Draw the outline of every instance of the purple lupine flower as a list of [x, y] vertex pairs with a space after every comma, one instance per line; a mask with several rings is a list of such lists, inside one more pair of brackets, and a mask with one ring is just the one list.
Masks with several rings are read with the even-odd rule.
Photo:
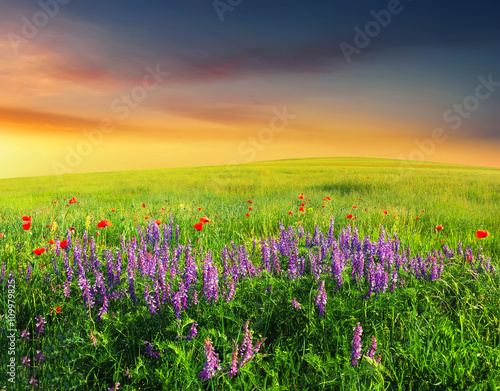
[[33, 378], [30, 378], [29, 383], [31, 386], [33, 388], [38, 386], [38, 382], [37, 379]]
[[154, 317], [156, 313], [156, 304], [154, 299], [151, 295], [150, 293], [150, 289], [149, 284], [146, 283], [145, 285], [144, 292], [144, 296], [146, 303], [147, 303], [151, 313], [153, 316]]
[[25, 341], [29, 340], [30, 338], [29, 339], [30, 332], [26, 330], [24, 330], [21, 332], [21, 336], [24, 340]]
[[377, 341], [375, 336], [372, 336], [371, 340], [371, 344], [367, 351], [366, 355], [368, 356], [368, 357], [373, 359], [376, 353], [377, 349]]
[[214, 376], [217, 371], [221, 369], [221, 366], [219, 365], [220, 361], [217, 357], [218, 355], [214, 350], [210, 338], [206, 338], [205, 341], [204, 350], [206, 357], [206, 361], [204, 364], [204, 370], [198, 374], [200, 380], [210, 379]]
[[41, 351], [37, 350], [36, 351], [37, 355], [36, 356], [36, 360], [40, 363], [42, 361], [44, 361], [45, 357], [43, 353]]
[[316, 297], [315, 302], [319, 309], [319, 315], [322, 316], [325, 314], [325, 306], [327, 302], [327, 295], [325, 289], [325, 281], [323, 280], [320, 282], [320, 286]]
[[239, 348], [236, 342], [236, 341], [233, 340], [234, 349], [233, 350], [231, 362], [230, 366], [230, 370], [228, 374], [229, 378], [235, 377], [238, 372], [238, 354]]
[[154, 345], [147, 341], [144, 341], [145, 345], [146, 343], [146, 348], [145, 348], [147, 356], [154, 358], [159, 358], [161, 357], [161, 353], [155, 349]]
[[361, 342], [362, 328], [359, 322], [358, 321], [357, 326], [353, 327], [353, 336], [351, 348], [351, 360], [350, 365], [354, 368], [358, 364], [357, 360], [361, 358], [361, 347], [362, 349]]
[[219, 280], [218, 276], [218, 272], [216, 264], [212, 261], [212, 254], [210, 250], [206, 255], [206, 256], [203, 262], [203, 296], [206, 298], [207, 302], [217, 302], [218, 298], [218, 290], [219, 292], [218, 284]]
[[297, 302], [295, 298], [292, 299], [292, 304], [295, 309], [300, 309], [302, 308], [300, 304]]
[[234, 279], [232, 279], [230, 284], [230, 288], [227, 295], [226, 300], [226, 302], [229, 302], [233, 300], [235, 295], [235, 283]]
[[252, 342], [252, 332], [249, 328], [249, 321], [247, 321], [244, 327], [244, 339], [240, 349], [240, 354], [242, 357], [239, 366], [242, 367], [251, 360], [254, 355], [254, 352]]
[[190, 341], [196, 337], [197, 333], [196, 325], [197, 326], [199, 325], [196, 323], [192, 323], [192, 325], [189, 333], [186, 339], [186, 341]]
[[24, 366], [24, 368], [30, 367], [30, 363], [31, 359], [26, 356], [24, 358], [23, 356], [22, 362]]
[[108, 387], [108, 391], [117, 391], [119, 390], [120, 382], [116, 382], [114, 386], [109, 388]]
[[271, 272], [270, 258], [271, 252], [268, 244], [268, 240], [261, 239], [260, 245], [261, 243], [262, 262], [263, 268], [269, 272]]
[[28, 266], [26, 273], [26, 282], [28, 282], [31, 275], [32, 269], [31, 263], [29, 263]]
[[267, 337], [264, 338], [258, 342], [257, 343], [254, 348], [254, 355], [257, 354], [265, 340], [267, 340]]
[[35, 317], [36, 323], [36, 332], [38, 335], [43, 334], [44, 330], [44, 324], [46, 324], [46, 322], [45, 317], [41, 316]]

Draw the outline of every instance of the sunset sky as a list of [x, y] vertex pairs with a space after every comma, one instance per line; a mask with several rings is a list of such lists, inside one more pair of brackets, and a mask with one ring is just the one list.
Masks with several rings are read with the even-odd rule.
[[231, 164], [284, 158], [341, 156], [397, 158], [500, 167], [500, 4], [493, 1], [427, 0], [379, 1], [205, 0], [95, 1], [73, 0], [3, 0], [0, 5], [0, 178], [84, 172]]

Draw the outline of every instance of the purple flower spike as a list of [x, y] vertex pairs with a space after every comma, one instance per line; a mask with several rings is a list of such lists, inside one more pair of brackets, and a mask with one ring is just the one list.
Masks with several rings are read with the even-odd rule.
[[300, 309], [302, 308], [300, 304], [297, 302], [295, 298], [292, 299], [292, 304], [295, 309]]
[[361, 347], [362, 349], [361, 342], [362, 328], [359, 322], [358, 321], [357, 326], [353, 327], [353, 336], [351, 348], [351, 363], [350, 363], [353, 368], [357, 366], [358, 362], [357, 360], [361, 358]]
[[221, 366], [219, 365], [220, 361], [217, 357], [218, 355], [214, 350], [210, 338], [206, 338], [205, 341], [204, 351], [207, 359], [204, 365], [204, 370], [198, 374], [200, 380], [210, 379], [214, 376], [217, 371], [221, 369]]
[[315, 302], [319, 309], [319, 315], [322, 316], [325, 314], [325, 306], [327, 302], [327, 295], [325, 289], [325, 282], [324, 280], [320, 282], [320, 286], [317, 295]]
[[366, 355], [370, 358], [374, 359], [372, 358], [375, 356], [377, 348], [377, 341], [375, 336], [372, 336], [371, 341], [371, 345], [368, 350]]
[[188, 341], [190, 341], [196, 337], [197, 333], [196, 325], [197, 327], [198, 325], [197, 323], [193, 323], [191, 327], [190, 331], [187, 338], [185, 339]]

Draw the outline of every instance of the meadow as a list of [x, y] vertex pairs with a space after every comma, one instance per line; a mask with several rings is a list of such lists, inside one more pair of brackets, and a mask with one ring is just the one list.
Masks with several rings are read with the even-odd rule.
[[[499, 169], [419, 162], [409, 168], [394, 160], [354, 158], [326, 158], [273, 161], [229, 167], [207, 167], [69, 175], [0, 180], [0, 248], [2, 303], [0, 389], [107, 390], [295, 390], [323, 390], [500, 389], [500, 173]], [[11, 339], [9, 329], [16, 329], [13, 355]], [[15, 357], [15, 371], [8, 373], [11, 357]]]

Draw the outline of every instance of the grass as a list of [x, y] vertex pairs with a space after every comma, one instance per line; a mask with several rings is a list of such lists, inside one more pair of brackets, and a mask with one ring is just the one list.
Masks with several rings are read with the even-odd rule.
[[[106, 390], [120, 381], [120, 390], [197, 389], [466, 389], [500, 389], [500, 274], [475, 270], [459, 255], [446, 258], [442, 276], [435, 281], [408, 275], [404, 284], [395, 289], [364, 300], [367, 280], [359, 284], [351, 279], [350, 263], [343, 272], [344, 283], [339, 289], [326, 269], [319, 274], [328, 295], [325, 316], [319, 316], [315, 300], [319, 286], [308, 262], [303, 276], [292, 280], [286, 273], [264, 272], [259, 276], [238, 279], [234, 300], [226, 302], [223, 293], [221, 250], [232, 243], [243, 245], [256, 268], [261, 262], [260, 239], [280, 236], [280, 223], [306, 233], [299, 243], [297, 256], [306, 260], [319, 249], [305, 244], [307, 232], [313, 235], [316, 226], [326, 237], [333, 217], [333, 236], [337, 239], [348, 225], [373, 242], [379, 241], [383, 226], [392, 239], [396, 233], [402, 249], [409, 248], [410, 256], [443, 250], [443, 245], [456, 248], [458, 241], [471, 248], [476, 260], [479, 249], [499, 270], [499, 231], [500, 169], [424, 163], [409, 169], [394, 160], [353, 158], [284, 160], [235, 166], [120, 172], [0, 180], [0, 258], [7, 269], [2, 284], [4, 314], [8, 313], [7, 277], [12, 269], [16, 271], [16, 382], [14, 387], [29, 387], [30, 377], [46, 389], [85, 389]], [[143, 296], [146, 284], [152, 290], [154, 281], [147, 277], [135, 279], [138, 302], [135, 306], [127, 289], [126, 265], [128, 257], [124, 254], [121, 281], [112, 288], [124, 294], [119, 300], [110, 300], [108, 312], [98, 321], [99, 305], [89, 311], [75, 277], [69, 298], [60, 286], [67, 278], [56, 274], [54, 261], [60, 271], [65, 270], [63, 254], [56, 256], [49, 239], [62, 240], [73, 226], [72, 241], [81, 241], [85, 230], [95, 239], [95, 250], [101, 260], [104, 279], [109, 275], [103, 258], [109, 250], [116, 255], [121, 239], [139, 238], [137, 229], [159, 219], [167, 227], [172, 219], [179, 228], [179, 245], [192, 244], [198, 266], [199, 303], [190, 305], [177, 321], [171, 304], [164, 304], [161, 313], [153, 317]], [[223, 364], [230, 363], [234, 339], [241, 345], [245, 321], [254, 332], [254, 342], [267, 337], [259, 353], [232, 379], [221, 372], [206, 382], [197, 377], [204, 363], [203, 341], [209, 336]], [[353, 328], [359, 322], [363, 329], [363, 354], [371, 336], [376, 336], [381, 357], [380, 365], [365, 356], [355, 368], [349, 366]], [[202, 298], [202, 260], [209, 249], [219, 272], [220, 298], [213, 304]], [[143, 340], [151, 341], [162, 354], [158, 360], [146, 355]], [[177, 290], [186, 258], [181, 256], [178, 275], [171, 276], [172, 289]], [[46, 316], [45, 332], [37, 338], [35, 316]], [[194, 321], [198, 324], [198, 336], [188, 343], [178, 336], [187, 336]], [[204, 214], [212, 220], [200, 233], [192, 227]], [[0, 375], [0, 385], [15, 390], [4, 370]], [[22, 229], [22, 216], [33, 216], [29, 232]], [[97, 230], [97, 222], [110, 219], [114, 226]], [[491, 235], [479, 241], [474, 235], [481, 228]], [[48, 250], [38, 258], [31, 250], [44, 247]], [[289, 257], [279, 255], [282, 268], [287, 269]], [[19, 334], [26, 328], [32, 339], [24, 341]], [[294, 297], [303, 307], [297, 311], [290, 303]], [[30, 357], [30, 367], [23, 368], [22, 357]], [[46, 357], [37, 365], [37, 349]], [[8, 355], [2, 354], [2, 366], [6, 368]], [[28, 282], [26, 276], [28, 264], [33, 270]], [[90, 331], [97, 340], [97, 346], [92, 345]], [[61, 314], [49, 310], [61, 305]], [[73, 196], [79, 201], [69, 206], [68, 202]], [[1, 339], [8, 334], [5, 321]], [[146, 247], [151, 254], [155, 251], [150, 242]], [[169, 247], [177, 247], [173, 238]], [[298, 211], [303, 202], [305, 212]]]

